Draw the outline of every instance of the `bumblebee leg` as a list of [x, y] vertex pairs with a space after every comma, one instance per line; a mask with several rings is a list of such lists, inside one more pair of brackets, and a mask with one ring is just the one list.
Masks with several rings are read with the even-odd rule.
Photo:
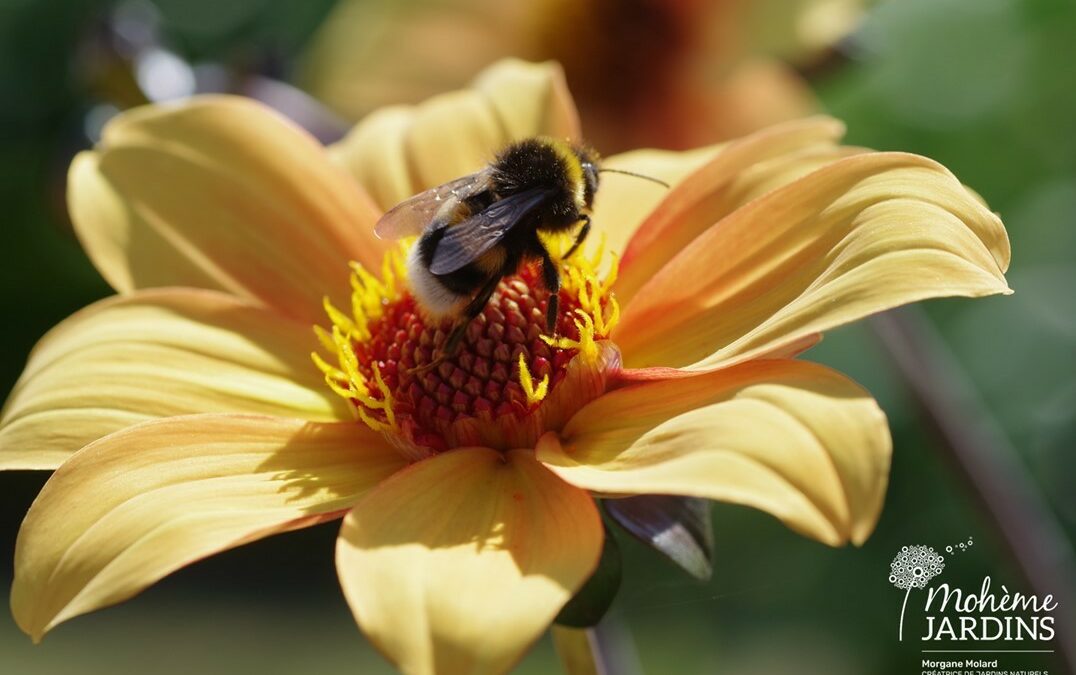
[[546, 323], [548, 332], [554, 335], [557, 319], [559, 315], [559, 301], [560, 279], [559, 272], [556, 265], [544, 248], [541, 252], [542, 262], [543, 283], [550, 292], [547, 307]]
[[571, 257], [587, 237], [591, 228], [591, 219], [589, 215], [583, 214], [581, 217], [583, 224], [579, 231], [573, 244], [567, 252], [561, 257], [564, 259]]
[[461, 316], [447, 338], [441, 351], [430, 363], [410, 369], [406, 372], [413, 374], [420, 374], [437, 367], [447, 359], [455, 355], [471, 321], [480, 314], [488, 302], [500, 281], [502, 276], [495, 276], [485, 283], [478, 293], [464, 308]]
[[441, 359], [452, 356], [456, 353], [471, 321], [480, 314], [488, 303], [501, 279], [500, 275], [493, 277], [483, 286], [475, 297], [465, 306], [461, 318], [450, 334], [443, 348]]

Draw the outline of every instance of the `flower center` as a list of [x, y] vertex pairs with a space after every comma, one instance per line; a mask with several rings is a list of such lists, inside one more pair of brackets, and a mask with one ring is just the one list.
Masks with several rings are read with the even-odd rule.
[[502, 449], [533, 446], [542, 432], [560, 429], [572, 412], [602, 393], [607, 373], [620, 365], [617, 350], [606, 338], [619, 317], [619, 308], [610, 289], [617, 273], [614, 259], [602, 275], [602, 249], [590, 258], [579, 254], [559, 262], [561, 275], [560, 311], [554, 336], [545, 334], [546, 308], [551, 293], [542, 285], [540, 268], [530, 264], [502, 280], [484, 310], [468, 324], [458, 349], [449, 356], [442, 349], [459, 318], [429, 319], [407, 288], [406, 245], [387, 253], [379, 278], [353, 262], [351, 310], [348, 314], [325, 302], [332, 329], [315, 328], [323, 347], [335, 357], [336, 365], [316, 353], [312, 355], [333, 391], [350, 401], [358, 419], [386, 435], [417, 458], [456, 447], [480, 445]]

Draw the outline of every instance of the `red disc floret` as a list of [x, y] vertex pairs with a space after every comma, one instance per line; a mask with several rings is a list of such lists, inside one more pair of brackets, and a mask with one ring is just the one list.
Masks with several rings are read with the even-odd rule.
[[[543, 341], [549, 292], [541, 284], [538, 269], [527, 265], [516, 275], [504, 278], [481, 314], [471, 321], [456, 352], [428, 370], [424, 368], [442, 356], [442, 348], [456, 322], [450, 318], [434, 322], [428, 321], [409, 292], [384, 305], [382, 315], [368, 324], [370, 339], [352, 343], [361, 373], [373, 382], [375, 363], [391, 396], [397, 425], [414, 444], [440, 450], [451, 447], [461, 422], [472, 418], [480, 422], [513, 417], [523, 420], [538, 403], [530, 403], [520, 382], [519, 359], [521, 353], [535, 383], [548, 376], [550, 392], [565, 378], [568, 364], [577, 350], [554, 347]], [[572, 317], [579, 301], [569, 293], [561, 291], [557, 335], [576, 340], [580, 337]], [[375, 399], [384, 395], [373, 391]]]

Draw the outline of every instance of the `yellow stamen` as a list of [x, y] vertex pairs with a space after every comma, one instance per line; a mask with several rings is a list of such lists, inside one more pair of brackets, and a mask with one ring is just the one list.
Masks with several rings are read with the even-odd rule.
[[520, 352], [518, 362], [520, 382], [528, 401], [528, 405], [535, 405], [543, 400], [548, 392], [549, 378], [548, 374], [544, 375], [541, 381], [535, 389], [533, 379], [525, 360], [524, 354]]
[[579, 340], [575, 341], [564, 338], [553, 339], [542, 336], [544, 341], [554, 347], [579, 349], [582, 354], [597, 355], [597, 350], [593, 340], [607, 338], [620, 318], [620, 307], [611, 291], [612, 286], [616, 279], [618, 268], [618, 260], [614, 254], [609, 254], [608, 271], [603, 275], [599, 272], [605, 259], [605, 237], [601, 236], [593, 256], [572, 255], [572, 263], [564, 266], [563, 289], [576, 297], [580, 308], [575, 311], [583, 318], [583, 323], [574, 321], [581, 334]]
[[[382, 396], [380, 400], [372, 397], [368, 394], [361, 394], [354, 397], [361, 404], [357, 409], [362, 420], [375, 431], [389, 431], [397, 428], [394, 410], [394, 402], [391, 392], [382, 377], [378, 365], [373, 364], [374, 382]], [[376, 410], [383, 411], [386, 417], [385, 423], [369, 415], [369, 410]]]
[[599, 351], [595, 338], [595, 323], [590, 314], [580, 308], [576, 310], [576, 314], [583, 320], [572, 320], [580, 336], [578, 340], [573, 340], [567, 337], [552, 338], [544, 335], [539, 337], [547, 344], [558, 349], [575, 349], [584, 357], [593, 361], [598, 357]]
[[319, 342], [324, 349], [332, 354], [336, 354], [336, 346], [330, 334], [322, 326], [314, 325], [314, 332]]
[[[332, 325], [325, 327], [315, 326], [315, 333], [323, 352], [335, 356], [336, 366], [316, 352], [311, 357], [332, 391], [351, 402], [356, 416], [375, 431], [402, 432], [401, 424], [413, 430], [416, 404], [410, 392], [403, 394], [392, 388], [401, 386], [398, 356], [388, 359], [395, 371], [388, 381], [382, 375], [384, 363], [369, 357], [369, 341], [384, 328], [375, 324], [386, 317], [386, 308], [403, 299], [408, 292], [406, 262], [409, 242], [403, 242], [383, 258], [379, 277], [354, 262], [351, 266], [349, 312], [339, 309], [326, 297], [323, 305]], [[570, 260], [554, 255], [561, 269], [563, 299], [575, 309], [571, 315], [577, 334], [577, 338], [541, 336], [553, 348], [575, 351], [578, 356], [593, 361], [601, 355], [598, 341], [606, 339], [619, 319], [620, 309], [611, 290], [617, 271], [617, 258], [606, 253], [605, 242], [601, 238], [594, 252], [573, 254]], [[547, 372], [538, 382], [528, 366], [526, 354], [519, 354], [519, 381], [529, 407], [534, 408], [545, 400], [552, 386], [553, 377]], [[569, 236], [549, 239], [546, 244], [549, 251], [563, 253], [575, 241]], [[398, 418], [395, 396], [401, 396], [410, 417]], [[474, 392], [467, 392], [462, 405], [469, 405]], [[446, 409], [442, 399], [437, 414]]]
[[355, 326], [352, 320], [334, 306], [327, 296], [323, 298], [323, 306], [326, 313], [329, 317], [333, 324], [334, 330], [338, 328], [348, 334], [355, 332]]
[[323, 302], [325, 310], [332, 324], [331, 331], [315, 325], [315, 333], [322, 347], [338, 359], [339, 367], [330, 366], [318, 353], [311, 354], [314, 363], [325, 376], [325, 381], [334, 392], [354, 403], [357, 416], [372, 429], [381, 431], [397, 429], [392, 392], [383, 379], [377, 364], [373, 364], [372, 378], [363, 374], [352, 344], [370, 338], [369, 324], [382, 316], [384, 303], [399, 299], [402, 289], [398, 281], [406, 278], [405, 264], [407, 245], [403, 243], [384, 257], [381, 270], [383, 278], [379, 279], [356, 263], [351, 264], [351, 318], [335, 307], [327, 297]]

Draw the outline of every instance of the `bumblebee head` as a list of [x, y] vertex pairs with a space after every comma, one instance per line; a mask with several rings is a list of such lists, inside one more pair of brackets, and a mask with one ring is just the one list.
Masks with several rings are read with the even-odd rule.
[[591, 207], [599, 184], [600, 158], [596, 151], [590, 148], [583, 146], [574, 146], [573, 151], [580, 163], [582, 171], [584, 187], [583, 196], [584, 206], [589, 209]]

